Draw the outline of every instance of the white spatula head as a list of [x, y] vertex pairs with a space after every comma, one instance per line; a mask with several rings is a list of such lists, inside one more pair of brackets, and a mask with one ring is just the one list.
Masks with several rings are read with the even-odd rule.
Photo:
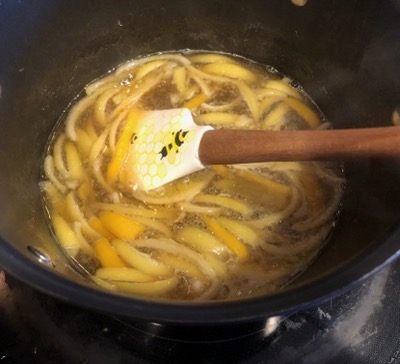
[[149, 111], [141, 111], [137, 113], [138, 119], [131, 138], [131, 144], [129, 148], [124, 169], [125, 177], [136, 188], [144, 190], [151, 190], [184, 176], [204, 168], [198, 157], [198, 149], [203, 133], [213, 128], [206, 126], [199, 126], [195, 124], [189, 109], [173, 109], [171, 110]]

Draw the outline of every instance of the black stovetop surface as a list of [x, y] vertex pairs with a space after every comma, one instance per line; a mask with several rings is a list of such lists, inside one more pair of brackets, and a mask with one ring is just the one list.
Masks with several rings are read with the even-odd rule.
[[75, 307], [38, 292], [0, 271], [0, 363], [78, 363], [82, 364], [125, 363], [331, 363], [400, 364], [400, 260], [397, 260], [355, 288], [308, 310], [298, 312], [287, 317], [278, 316], [259, 322], [221, 327], [210, 327], [188, 328], [165, 326], [154, 323], [140, 323], [121, 320]]

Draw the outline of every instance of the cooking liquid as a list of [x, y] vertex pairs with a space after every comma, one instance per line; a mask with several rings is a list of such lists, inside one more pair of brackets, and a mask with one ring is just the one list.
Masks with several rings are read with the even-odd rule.
[[[337, 217], [344, 182], [340, 165], [320, 162], [281, 162], [211, 167], [149, 192], [136, 190], [129, 177], [129, 164], [120, 142], [127, 124], [127, 116], [130, 109], [156, 110], [188, 107], [198, 124], [207, 124], [219, 128], [267, 129], [272, 130], [326, 128], [330, 125], [303, 89], [271, 67], [266, 67], [238, 56], [219, 53], [185, 51], [174, 53], [163, 53], [129, 62], [85, 88], [86, 95], [75, 102], [63, 116], [50, 137], [44, 161], [44, 174], [41, 186], [51, 229], [67, 254], [84, 268], [95, 282], [105, 288], [129, 294], [178, 300], [224, 300], [276, 292], [306, 269], [323, 247]], [[122, 152], [123, 157], [117, 175], [110, 179], [110, 166]]]

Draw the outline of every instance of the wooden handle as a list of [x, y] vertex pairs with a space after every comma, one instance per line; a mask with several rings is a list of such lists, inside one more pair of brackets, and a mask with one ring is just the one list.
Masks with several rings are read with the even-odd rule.
[[400, 127], [385, 127], [361, 129], [327, 130], [279, 131], [240, 130], [224, 129], [207, 131], [200, 142], [199, 157], [203, 164], [227, 164], [274, 161], [308, 161], [372, 157], [392, 157], [400, 158]]

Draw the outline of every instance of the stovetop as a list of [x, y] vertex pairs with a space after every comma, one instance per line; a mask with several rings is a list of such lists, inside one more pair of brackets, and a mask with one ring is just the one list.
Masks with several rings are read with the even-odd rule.
[[221, 327], [205, 327], [189, 328], [166, 326], [155, 323], [145, 323], [131, 322], [81, 309], [38, 292], [0, 271], [0, 363], [77, 363], [81, 364], [148, 363], [332, 363], [396, 364], [400, 362], [400, 263], [399, 259], [372, 276], [363, 283], [344, 294], [328, 300], [313, 308], [284, 317], [280, 316], [271, 317], [262, 322], [246, 323]]

